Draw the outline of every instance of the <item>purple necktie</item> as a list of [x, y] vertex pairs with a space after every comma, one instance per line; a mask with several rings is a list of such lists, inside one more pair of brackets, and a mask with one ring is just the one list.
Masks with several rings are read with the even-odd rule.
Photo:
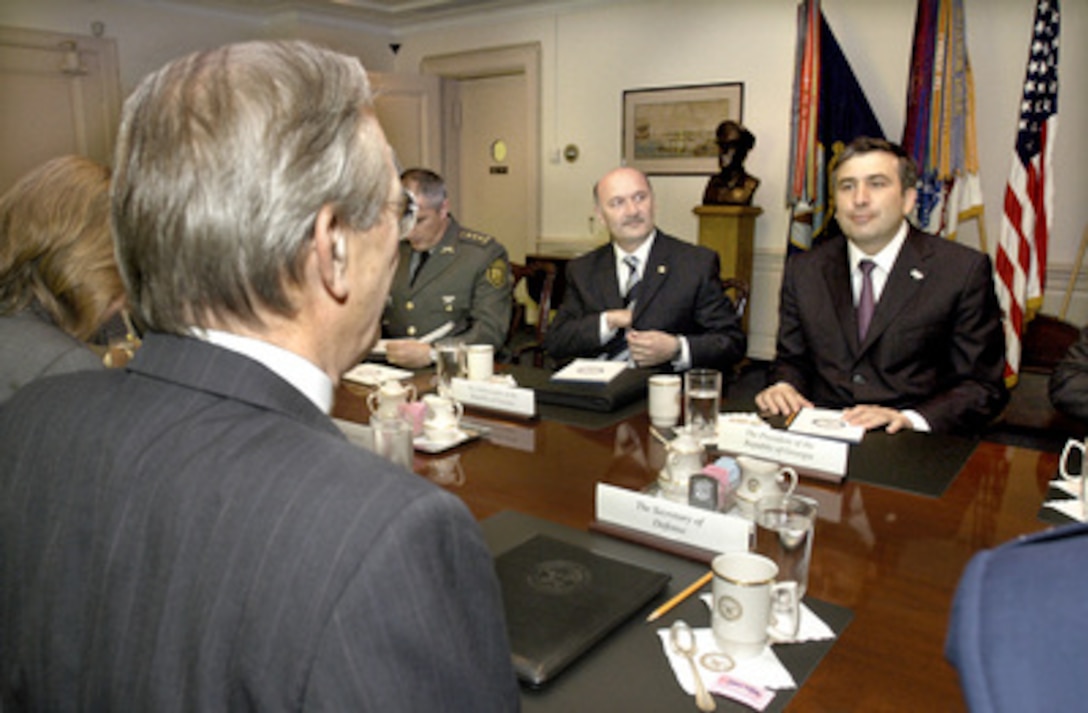
[[875, 306], [871, 274], [876, 265], [872, 260], [864, 259], [859, 262], [859, 267], [862, 272], [862, 283], [857, 308], [858, 334], [859, 342], [863, 342], [867, 333], [873, 314]]

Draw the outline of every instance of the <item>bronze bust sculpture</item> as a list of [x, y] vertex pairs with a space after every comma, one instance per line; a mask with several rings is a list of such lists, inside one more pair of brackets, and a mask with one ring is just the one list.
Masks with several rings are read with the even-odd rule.
[[716, 139], [719, 149], [719, 164], [722, 170], [710, 179], [705, 190], [703, 200], [703, 205], [750, 205], [754, 192], [761, 181], [745, 172], [743, 163], [748, 153], [755, 145], [755, 138], [753, 134], [735, 121], [725, 120], [716, 129]]

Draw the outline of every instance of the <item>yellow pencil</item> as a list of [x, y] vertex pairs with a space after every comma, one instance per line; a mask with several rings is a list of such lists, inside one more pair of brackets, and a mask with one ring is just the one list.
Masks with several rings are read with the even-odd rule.
[[711, 580], [713, 576], [713, 571], [709, 571], [672, 598], [653, 611], [646, 619], [647, 623], [654, 621], [675, 607]]

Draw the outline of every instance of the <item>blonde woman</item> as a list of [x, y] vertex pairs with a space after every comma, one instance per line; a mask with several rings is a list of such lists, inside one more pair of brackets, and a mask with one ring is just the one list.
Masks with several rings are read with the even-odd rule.
[[80, 156], [65, 156], [51, 160], [28, 173], [0, 198], [0, 403], [29, 381], [43, 376], [104, 367], [100, 358], [86, 346], [87, 340], [124, 304], [124, 290], [115, 259], [109, 224], [109, 169]]

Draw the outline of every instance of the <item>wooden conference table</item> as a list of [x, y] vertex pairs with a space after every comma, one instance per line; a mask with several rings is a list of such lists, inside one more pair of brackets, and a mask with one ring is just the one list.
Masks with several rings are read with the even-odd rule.
[[[804, 479], [799, 489], [820, 501], [808, 596], [853, 610], [852, 621], [787, 705], [790, 711], [850, 711], [965, 710], [955, 670], [944, 660], [943, 647], [952, 597], [962, 570], [973, 553], [1047, 526], [1036, 517], [1058, 462], [1055, 454], [981, 441], [944, 494], [938, 499], [850, 480], [836, 486]], [[495, 422], [490, 438], [468, 443], [440, 455], [417, 455], [413, 469], [460, 496], [479, 520], [509, 509], [584, 531], [593, 523], [595, 488], [598, 481], [638, 490], [653, 482], [664, 461], [663, 447], [651, 437], [645, 409], [636, 409], [633, 415], [597, 429], [547, 420]], [[347, 383], [339, 388], [333, 415], [365, 424], [369, 418], [365, 398], [370, 388]], [[429, 373], [415, 377], [421, 392], [431, 390]]]

